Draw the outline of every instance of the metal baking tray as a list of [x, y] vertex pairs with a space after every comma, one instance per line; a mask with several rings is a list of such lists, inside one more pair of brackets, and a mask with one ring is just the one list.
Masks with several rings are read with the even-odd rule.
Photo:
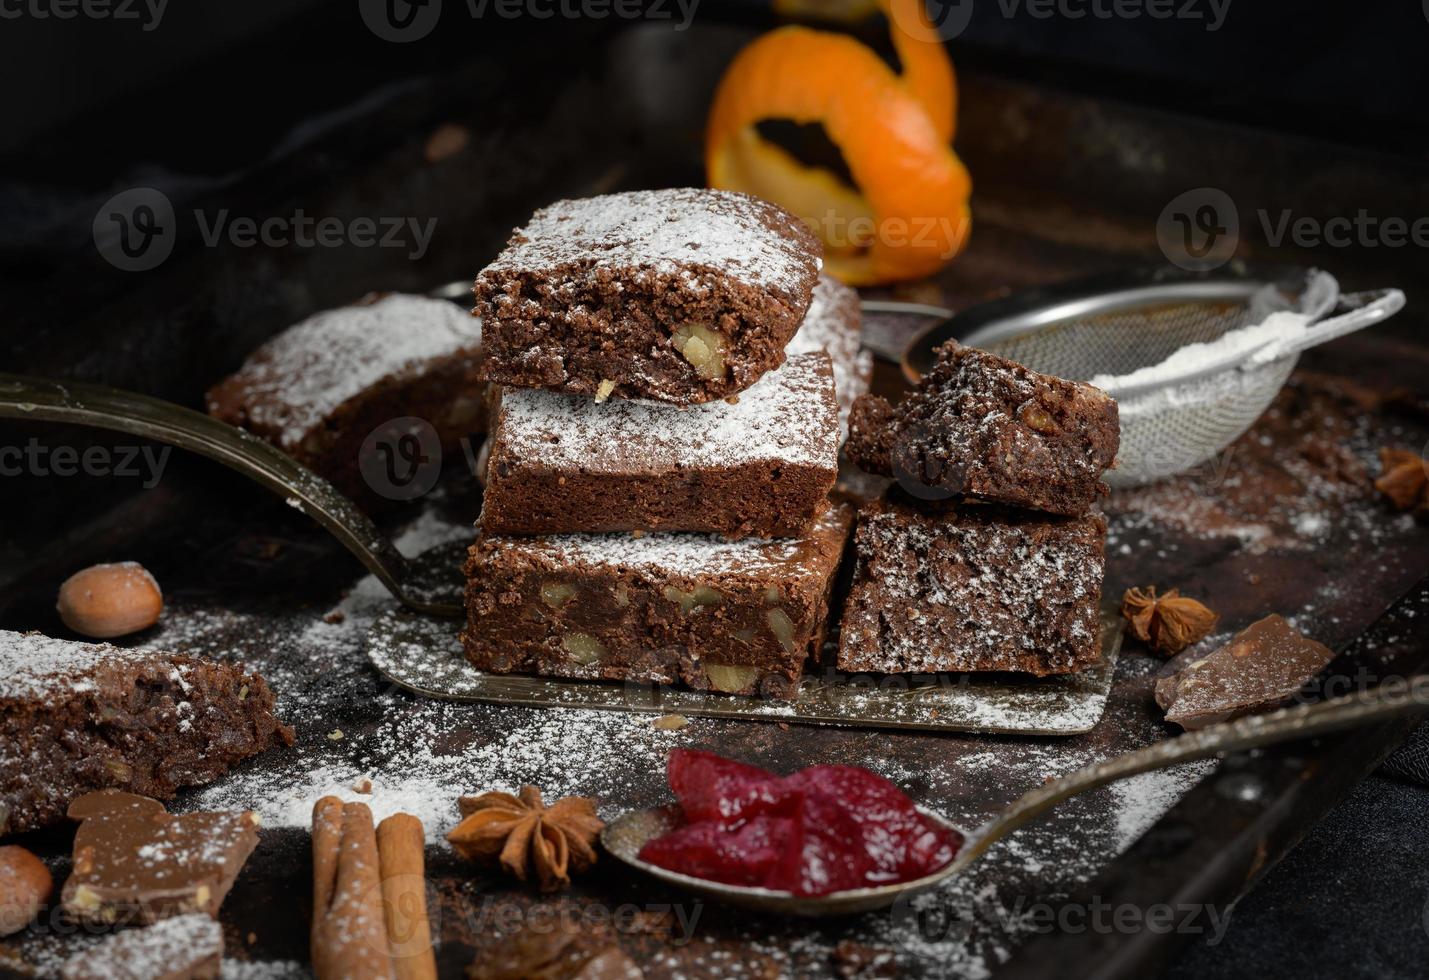
[[912, 675], [849, 674], [822, 667], [806, 673], [796, 700], [781, 701], [697, 691], [656, 683], [579, 680], [483, 672], [466, 661], [458, 638], [459, 622], [397, 607], [380, 616], [368, 631], [365, 647], [369, 661], [387, 680], [411, 692], [434, 698], [527, 706], [577, 708], [937, 732], [968, 732], [1072, 736], [1092, 730], [1105, 709], [1123, 636], [1121, 619], [1108, 611], [1102, 615], [1102, 661], [1086, 671], [1060, 677], [1038, 678], [1007, 674], [946, 674]]

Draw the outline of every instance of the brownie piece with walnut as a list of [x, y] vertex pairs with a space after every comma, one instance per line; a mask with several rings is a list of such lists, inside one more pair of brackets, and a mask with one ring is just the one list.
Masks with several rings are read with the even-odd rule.
[[[258, 435], [365, 503], [379, 503], [385, 494], [364, 480], [362, 453], [367, 437], [382, 426], [394, 426], [386, 437], [394, 441], [409, 431], [420, 439], [431, 429], [444, 452], [456, 449], [461, 438], [484, 429], [486, 386], [480, 379], [481, 324], [468, 313], [447, 300], [392, 293], [313, 316], [275, 336], [253, 353], [239, 370], [207, 392], [208, 414]], [[395, 425], [406, 418], [420, 421]]]
[[938, 348], [936, 365], [896, 407], [874, 395], [861, 397], [854, 408], [847, 451], [850, 459], [867, 471], [896, 478], [906, 490], [926, 498], [966, 497], [1069, 516], [1081, 515], [1107, 489], [1100, 476], [1113, 465], [1119, 444], [1119, 422], [1116, 401], [1095, 387], [1037, 373], [997, 355], [949, 342]]
[[461, 637], [468, 660], [480, 669], [493, 672], [685, 685], [698, 689], [773, 697], [793, 697], [808, 659], [820, 649], [825, 630], [830, 593], [852, 516], [849, 506], [831, 505], [803, 538], [729, 541], [713, 536], [685, 534], [587, 534], [529, 538], [480, 536], [470, 550], [465, 568], [468, 623]]
[[486, 534], [497, 535], [643, 530], [711, 532], [732, 536], [790, 537], [803, 533], [823, 509], [838, 476], [838, 414], [830, 357], [822, 351], [794, 356], [739, 395], [733, 404], [721, 401], [685, 408], [652, 402], [619, 400], [599, 404], [583, 396], [530, 389], [502, 389], [493, 420], [481, 523]]
[[1104, 567], [1105, 519], [1096, 511], [1073, 519], [1033, 514], [992, 505], [918, 501], [895, 488], [884, 499], [861, 506], [854, 536], [855, 568], [842, 622], [838, 666], [851, 671], [906, 673], [1005, 671], [1044, 675], [1072, 673], [1100, 661], [1099, 603]]
[[505, 386], [552, 389], [598, 397], [642, 398], [688, 405], [738, 394], [779, 364], [810, 303], [822, 256], [821, 244], [797, 218], [773, 204], [740, 193], [691, 188], [620, 193], [556, 203], [537, 212], [475, 280], [475, 313], [483, 319], [486, 379]]
[[207, 783], [226, 773], [237, 762], [271, 747], [293, 743], [293, 732], [274, 716], [274, 695], [262, 677], [231, 665], [198, 658], [0, 631], [0, 834], [18, 833], [61, 822], [71, 801], [92, 790], [113, 788], [170, 800], [180, 787]]

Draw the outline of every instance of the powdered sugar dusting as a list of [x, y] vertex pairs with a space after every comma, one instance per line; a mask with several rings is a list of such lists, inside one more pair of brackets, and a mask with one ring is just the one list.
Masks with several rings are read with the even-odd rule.
[[[117, 648], [108, 644], [94, 644], [47, 637], [34, 632], [25, 634], [0, 630], [0, 699], [44, 698], [57, 700], [67, 693], [80, 693], [93, 687], [93, 671], [107, 664], [118, 666], [140, 664], [153, 657], [153, 653]], [[176, 680], [182, 682], [182, 664], [172, 666]]]
[[504, 388], [494, 436], [497, 457], [509, 456], [554, 467], [608, 475], [655, 474], [692, 467], [729, 467], [768, 461], [836, 469], [838, 456], [838, 415], [829, 356], [821, 352], [797, 355], [738, 395], [734, 403], [718, 400], [685, 408], [646, 401], [617, 399], [600, 403], [579, 395], [531, 389]]
[[846, 438], [849, 418], [854, 400], [868, 391], [873, 366], [871, 353], [861, 351], [862, 320], [857, 292], [826, 275], [821, 275], [815, 286], [811, 303], [800, 328], [786, 348], [786, 355], [790, 356], [822, 350], [830, 356], [833, 366], [834, 381], [839, 409], [839, 423], [841, 438]]
[[223, 949], [222, 927], [207, 914], [189, 914], [163, 920], [151, 926], [119, 932], [92, 947], [74, 955], [64, 965], [65, 976], [79, 978], [106, 978], [110, 980], [142, 980], [179, 973], [220, 955]]
[[242, 387], [246, 413], [254, 426], [276, 431], [283, 449], [294, 449], [339, 406], [384, 379], [410, 377], [435, 361], [459, 355], [474, 356], [480, 351], [481, 322], [449, 301], [413, 295], [393, 294], [372, 302], [321, 312], [277, 335], [257, 350], [238, 373], [223, 384], [225, 389]]
[[805, 243], [790, 236], [770, 221], [773, 214], [786, 218], [770, 204], [741, 193], [707, 189], [679, 188], [626, 192], [576, 200], [563, 200], [537, 211], [481, 276], [528, 269], [562, 270], [573, 279], [585, 278], [600, 269], [645, 270], [662, 274], [680, 274], [693, 268], [692, 280], [702, 270], [732, 277], [755, 287], [797, 291], [808, 279], [810, 259]]
[[815, 549], [819, 540], [839, 531], [845, 516], [840, 508], [830, 506], [803, 538], [766, 540], [755, 538], [728, 540], [715, 535], [679, 533], [629, 534], [570, 534], [531, 538], [504, 537], [487, 539], [492, 546], [532, 560], [562, 566], [573, 561], [598, 567], [632, 569], [687, 577], [705, 575], [759, 575], [775, 570], [791, 576], [825, 574], [822, 568], [805, 567], [803, 559]]
[[[1215, 341], [1187, 344], [1160, 362], [1123, 375], [1098, 374], [1089, 383], [1114, 395], [1123, 390], [1171, 382], [1206, 368], [1229, 362], [1249, 355], [1252, 364], [1263, 364], [1283, 356], [1288, 344], [1303, 337], [1310, 319], [1305, 314], [1278, 310], [1259, 323], [1229, 331]], [[1134, 403], [1122, 409], [1127, 411], [1136, 407]]]

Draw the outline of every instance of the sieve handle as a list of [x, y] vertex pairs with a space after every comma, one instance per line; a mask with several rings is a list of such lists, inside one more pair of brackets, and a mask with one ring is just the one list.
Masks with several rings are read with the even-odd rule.
[[1359, 330], [1388, 318], [1398, 312], [1405, 305], [1405, 296], [1400, 289], [1389, 288], [1352, 293], [1342, 294], [1339, 299], [1340, 308], [1350, 307], [1349, 311], [1317, 322], [1309, 327], [1301, 338], [1284, 346], [1283, 351], [1285, 355], [1298, 354], [1310, 348]]

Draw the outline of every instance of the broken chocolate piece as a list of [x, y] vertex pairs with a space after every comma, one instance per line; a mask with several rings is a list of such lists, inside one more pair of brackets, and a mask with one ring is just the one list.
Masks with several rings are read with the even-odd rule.
[[1155, 700], [1166, 712], [1166, 719], [1190, 730], [1273, 709], [1296, 694], [1332, 660], [1335, 654], [1326, 646], [1303, 635], [1279, 615], [1269, 615], [1241, 631], [1225, 645], [1156, 683]]
[[219, 976], [224, 944], [221, 926], [207, 915], [197, 913], [175, 917], [145, 928], [126, 930], [110, 936], [96, 946], [76, 954], [66, 961], [61, 971], [61, 980], [212, 980]]
[[215, 916], [233, 881], [258, 842], [257, 815], [251, 812], [202, 812], [172, 815], [156, 800], [117, 791], [99, 791], [82, 796], [70, 805], [68, 815], [81, 822], [75, 837], [72, 872], [62, 891], [63, 908], [76, 921], [99, 924], [150, 923], [196, 911]]

